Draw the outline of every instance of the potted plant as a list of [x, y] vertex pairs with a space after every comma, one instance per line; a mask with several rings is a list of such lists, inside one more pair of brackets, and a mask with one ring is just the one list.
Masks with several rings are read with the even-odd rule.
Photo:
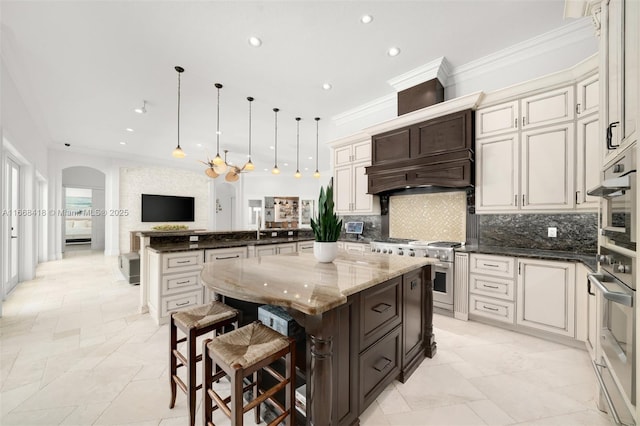
[[339, 219], [334, 211], [333, 188], [333, 179], [331, 179], [325, 190], [321, 186], [318, 202], [318, 207], [317, 216], [311, 219], [311, 227], [313, 231], [315, 239], [314, 246], [314, 255], [319, 262], [325, 263], [332, 262], [337, 255], [337, 241], [341, 232], [342, 226], [342, 219]]

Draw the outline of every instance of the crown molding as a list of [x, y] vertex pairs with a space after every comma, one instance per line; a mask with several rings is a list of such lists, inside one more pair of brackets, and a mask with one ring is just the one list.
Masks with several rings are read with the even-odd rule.
[[376, 99], [360, 106], [343, 112], [331, 118], [338, 127], [352, 121], [368, 116], [381, 111], [391, 110], [396, 111], [397, 101], [397, 94], [393, 93]]
[[432, 61], [391, 79], [386, 82], [393, 87], [398, 92], [409, 88], [421, 83], [437, 78], [444, 87], [446, 85], [451, 69], [450, 65], [444, 56]]
[[594, 36], [591, 20], [586, 19], [580, 19], [574, 22], [512, 46], [455, 68], [449, 78], [448, 85], [456, 84], [496, 70], [512, 64], [521, 62], [565, 46], [570, 45]]

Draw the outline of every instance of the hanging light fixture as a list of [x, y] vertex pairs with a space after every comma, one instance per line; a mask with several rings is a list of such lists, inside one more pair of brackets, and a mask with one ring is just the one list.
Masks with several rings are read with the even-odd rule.
[[[229, 166], [229, 170], [224, 179], [228, 182], [236, 182], [239, 178], [239, 174], [242, 170], [235, 166]], [[224, 150], [224, 163], [227, 164], [227, 156], [228, 150]]]
[[297, 154], [296, 171], [294, 175], [295, 178], [299, 179], [302, 175], [299, 170], [299, 126], [301, 118], [299, 117], [294, 118], [297, 122], [297, 131], [296, 146]]
[[251, 106], [254, 99], [253, 97], [246, 97], [249, 102], [249, 134], [248, 138], [249, 144], [248, 154], [249, 158], [247, 162], [243, 167], [243, 170], [251, 171], [255, 169], [255, 167], [251, 159], [251, 124], [252, 120], [251, 111]]
[[181, 74], [185, 69], [179, 66], [174, 67], [178, 74], [178, 85], [177, 108], [177, 146], [172, 153], [173, 158], [184, 158], [185, 154], [180, 145], [180, 90]]
[[316, 125], [316, 169], [313, 175], [315, 179], [316, 178], [320, 178], [320, 173], [318, 167], [318, 129], [320, 117], [315, 117]]
[[277, 114], [279, 111], [279, 109], [274, 107], [273, 112], [274, 110], [275, 122], [275, 162], [274, 167], [272, 170], [272, 174], [278, 174], [281, 172], [280, 171], [277, 164], [277, 141], [278, 137], [277, 124]]
[[217, 89], [217, 117], [216, 140], [216, 156], [213, 160], [214, 168], [217, 174], [221, 174], [225, 172], [227, 168], [227, 164], [222, 158], [219, 153], [220, 144], [219, 141], [221, 132], [220, 131], [220, 89], [224, 86], [221, 84], [216, 82], [215, 86]]

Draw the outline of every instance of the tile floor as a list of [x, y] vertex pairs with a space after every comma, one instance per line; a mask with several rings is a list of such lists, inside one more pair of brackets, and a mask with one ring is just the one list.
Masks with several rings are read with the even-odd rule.
[[[137, 314], [138, 287], [127, 284], [117, 270], [116, 258], [89, 251], [71, 250], [65, 253], [65, 259], [41, 264], [34, 280], [20, 284], [3, 304], [3, 316], [0, 320], [0, 425], [187, 425], [184, 397], [179, 394], [175, 409], [168, 409], [169, 393], [167, 365], [168, 327], [155, 325], [148, 315]], [[595, 380], [585, 351], [473, 322], [464, 322], [437, 315], [434, 320], [439, 351], [435, 358], [424, 362], [407, 383], [393, 382], [361, 416], [361, 425], [606, 425], [610, 422], [594, 406]]]

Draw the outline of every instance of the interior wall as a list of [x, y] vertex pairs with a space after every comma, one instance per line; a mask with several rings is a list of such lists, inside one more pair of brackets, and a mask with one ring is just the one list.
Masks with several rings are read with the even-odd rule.
[[[96, 213], [105, 211], [105, 214], [94, 214], [91, 218], [91, 250], [104, 250], [105, 246], [105, 222], [107, 214], [105, 207], [105, 173], [90, 167], [79, 166], [62, 169], [62, 183], [63, 187], [70, 187], [91, 189], [92, 193], [92, 210]], [[63, 220], [62, 228], [64, 233], [65, 225]]]
[[170, 224], [186, 225], [193, 229], [208, 229], [208, 214], [212, 206], [209, 194], [209, 178], [202, 173], [196, 173], [191, 171], [176, 169], [148, 167], [122, 167], [120, 171], [120, 178], [119, 209], [127, 214], [120, 215], [119, 232], [119, 244], [121, 253], [126, 253], [130, 251], [130, 231], [150, 230], [154, 225], [162, 225], [163, 223], [141, 222], [141, 194], [173, 195], [182, 196], [191, 196], [195, 198], [195, 222], [178, 222]]

